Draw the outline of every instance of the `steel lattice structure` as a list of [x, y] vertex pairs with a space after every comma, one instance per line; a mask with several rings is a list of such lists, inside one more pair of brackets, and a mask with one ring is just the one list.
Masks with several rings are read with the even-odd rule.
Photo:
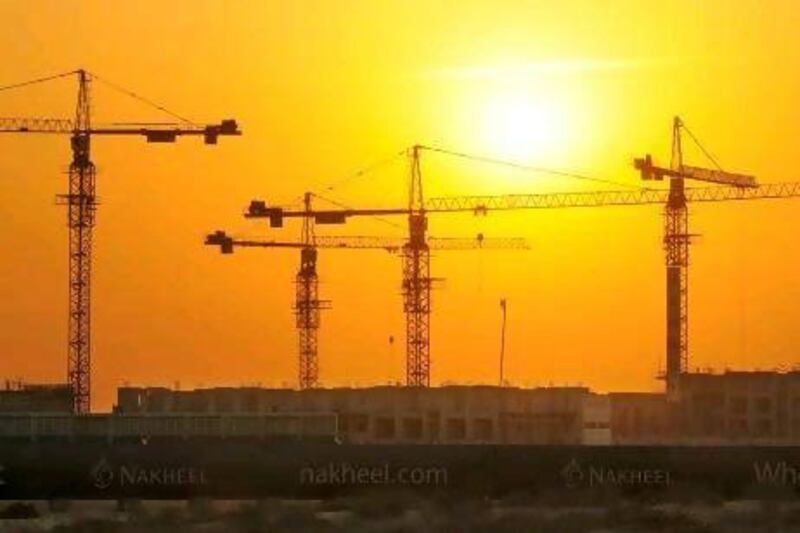
[[[76, 127], [76, 122], [69, 119], [26, 117], [0, 117], [0, 131], [6, 132], [27, 133], [31, 132], [40, 133], [59, 133], [57, 134], [70, 133], [80, 128]], [[85, 79], [85, 83], [84, 90], [88, 90], [88, 79]], [[89, 128], [82, 128], [85, 130]]]
[[[426, 209], [427, 213], [446, 212], [481, 212], [524, 209], [584, 208], [642, 205], [666, 205], [670, 195], [670, 189], [660, 189], [645, 188], [641, 189], [577, 192], [561, 192], [537, 194], [487, 195], [430, 198], [426, 200]], [[688, 203], [710, 203], [742, 200], [780, 199], [800, 196], [800, 182], [779, 182], [762, 184], [755, 187], [746, 188], [724, 187], [685, 187], [684, 194]]]
[[[343, 249], [382, 250], [394, 254], [399, 254], [408, 240], [398, 237], [389, 237], [365, 235], [339, 236], [323, 235], [315, 235], [314, 248], [321, 249]], [[475, 238], [455, 237], [428, 237], [427, 242], [430, 251], [445, 250], [471, 250], [478, 249], [501, 250], [527, 250], [531, 248], [525, 238], [502, 238], [488, 237], [478, 234]], [[223, 230], [207, 235], [206, 244], [219, 246], [232, 250], [233, 246], [240, 247], [283, 248], [304, 248], [303, 242], [243, 239], [230, 237]]]
[[[677, 174], [683, 170], [683, 158], [680, 120], [676, 118], [673, 124], [672, 149], [670, 169], [669, 194], [664, 210], [664, 244], [666, 275], [666, 358], [665, 378], [667, 391], [671, 393], [676, 392], [679, 376], [688, 370], [689, 323], [688, 316], [689, 309], [688, 290], [689, 277], [688, 273], [690, 242], [688, 211], [684, 176]], [[701, 172], [704, 178], [709, 178], [709, 173], [704, 169], [695, 169]], [[651, 179], [649, 175], [643, 172], [643, 179]], [[736, 178], [740, 182], [750, 180]], [[744, 189], [737, 186], [731, 189]]]
[[[302, 245], [300, 257], [300, 267], [296, 276], [296, 298], [294, 307], [296, 316], [296, 328], [298, 332], [298, 349], [299, 353], [298, 370], [298, 380], [300, 389], [317, 388], [319, 381], [318, 338], [318, 331], [320, 324], [320, 310], [329, 307], [329, 302], [320, 300], [318, 296], [319, 290], [319, 280], [316, 267], [317, 261], [317, 251], [315, 247], [314, 219], [305, 218], [303, 222], [302, 235]], [[311, 208], [311, 195], [307, 193], [304, 197], [304, 205], [307, 210]]]
[[406, 318], [406, 385], [411, 386], [430, 386], [430, 324], [432, 279], [430, 272], [430, 249], [425, 239], [425, 226], [427, 221], [424, 215], [414, 214], [409, 216], [410, 239], [402, 248], [402, 282], [403, 308]]
[[[650, 157], [633, 161], [645, 180], [670, 180], [670, 188], [650, 188], [533, 194], [483, 195], [427, 198], [422, 204], [421, 174], [419, 164], [419, 147], [412, 147], [410, 202], [407, 208], [355, 208], [294, 210], [270, 206], [260, 200], [252, 201], [245, 217], [268, 219], [271, 227], [282, 227], [285, 218], [313, 218], [317, 223], [343, 224], [351, 217], [396, 215], [409, 217], [409, 239], [403, 248], [403, 291], [407, 325], [407, 385], [419, 386], [429, 385], [430, 359], [430, 248], [422, 245], [433, 241], [426, 239], [427, 216], [431, 214], [469, 212], [482, 215], [491, 211], [653, 205], [664, 205], [664, 233], [662, 241], [667, 272], [667, 375], [668, 389], [688, 366], [688, 275], [690, 234], [688, 228], [687, 202], [703, 203], [800, 197], [800, 182], [783, 182], [757, 185], [753, 176], [730, 173], [717, 169], [706, 169], [673, 162], [673, 168], [655, 167]], [[726, 186], [685, 188], [684, 179], [715, 183]], [[674, 124], [674, 150], [679, 149], [680, 133], [683, 125], [677, 117]]]
[[431, 367], [430, 354], [430, 323], [432, 279], [430, 273], [430, 250], [427, 243], [427, 220], [425, 209], [419, 154], [420, 146], [413, 146], [409, 152], [410, 164], [408, 231], [409, 238], [402, 250], [402, 283], [403, 307], [406, 318], [406, 385], [427, 387], [430, 383], [430, 371]]
[[670, 194], [664, 209], [664, 230], [663, 243], [665, 255], [666, 277], [666, 375], [668, 389], [674, 390], [677, 376], [686, 371], [688, 364], [688, 276], [690, 235], [688, 228], [688, 212], [683, 179], [672, 179], [670, 183]]
[[69, 290], [67, 378], [73, 389], [75, 412], [79, 414], [89, 413], [91, 405], [91, 288], [93, 233], [96, 208], [96, 169], [91, 159], [91, 143], [93, 135], [129, 135], [144, 136], [147, 142], [170, 143], [182, 135], [202, 136], [207, 144], [216, 144], [220, 135], [241, 135], [235, 120], [226, 120], [217, 125], [171, 124], [123, 125], [93, 126], [91, 118], [91, 83], [93, 76], [83, 69], [50, 78], [77, 75], [78, 87], [75, 119], [8, 117], [0, 118], [0, 133], [68, 134], [71, 138], [72, 160], [69, 167], [69, 187], [67, 193], [58, 196], [58, 202], [67, 206], [69, 235]]
[[[528, 246], [526, 239], [512, 238], [487, 238], [480, 234], [473, 239], [462, 238], [432, 237], [422, 244], [429, 252], [422, 254], [414, 253], [406, 240], [399, 238], [371, 236], [317, 236], [313, 230], [313, 217], [305, 217], [303, 221], [303, 230], [300, 242], [241, 239], [235, 239], [221, 230], [206, 236], [205, 244], [219, 247], [222, 253], [233, 253], [235, 247], [278, 248], [300, 249], [301, 255], [301, 266], [295, 278], [296, 292], [294, 308], [298, 333], [298, 382], [301, 389], [313, 388], [319, 385], [318, 330], [320, 326], [320, 310], [330, 309], [330, 301], [319, 299], [318, 290], [319, 280], [317, 270], [318, 249], [351, 250], [377, 249], [402, 256], [404, 308], [407, 318], [407, 335], [424, 349], [424, 341], [430, 337], [417, 335], [418, 331], [430, 332], [430, 250], [510, 249], [515, 250], [527, 250]], [[430, 359], [420, 358], [407, 364], [407, 374], [426, 386], [429, 382], [426, 364]], [[310, 212], [310, 195], [306, 194], [305, 209]]]
[[301, 252], [301, 265], [296, 277], [296, 298], [294, 307], [296, 318], [296, 327], [298, 331], [298, 350], [299, 354], [298, 375], [298, 382], [301, 389], [316, 388], [319, 383], [318, 338], [318, 330], [320, 326], [320, 310], [329, 308], [329, 303], [319, 299], [319, 280], [316, 267], [317, 251], [314, 247], [302, 247]]
[[91, 261], [93, 228], [95, 221], [95, 187], [96, 169], [90, 158], [90, 136], [87, 132], [90, 128], [90, 84], [85, 72], [81, 71], [79, 75], [79, 88], [75, 122], [76, 128], [71, 141], [73, 156], [69, 169], [69, 191], [64, 199], [68, 209], [69, 247], [69, 311], [68, 330], [68, 381], [73, 387], [75, 412], [86, 413], [90, 411], [91, 373]]

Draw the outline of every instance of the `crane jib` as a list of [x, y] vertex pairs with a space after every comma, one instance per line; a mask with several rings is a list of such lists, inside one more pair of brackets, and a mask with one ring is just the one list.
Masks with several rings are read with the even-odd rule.
[[74, 121], [67, 119], [45, 118], [9, 117], [0, 117], [0, 133], [25, 133], [68, 134], [72, 135], [82, 133], [90, 135], [143, 135], [149, 143], [172, 143], [176, 141], [178, 136], [188, 135], [203, 136], [205, 144], [217, 144], [218, 136], [237, 136], [242, 134], [236, 121], [232, 119], [223, 120], [218, 124], [202, 125], [182, 124], [140, 127], [102, 126], [85, 129], [76, 128]]

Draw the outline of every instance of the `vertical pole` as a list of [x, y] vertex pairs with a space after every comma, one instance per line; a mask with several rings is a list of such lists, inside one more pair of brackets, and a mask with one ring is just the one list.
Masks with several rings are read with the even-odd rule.
[[667, 337], [666, 341], [667, 355], [666, 373], [667, 391], [674, 392], [680, 375], [687, 370], [688, 356], [688, 259], [689, 253], [688, 212], [685, 200], [682, 178], [672, 178], [670, 182], [670, 199], [665, 210], [665, 228], [664, 245], [666, 257], [667, 309]]
[[500, 353], [499, 376], [499, 385], [501, 388], [504, 384], [504, 366], [505, 344], [507, 309], [507, 300], [503, 297], [500, 301], [500, 305], [502, 314], [501, 335]]
[[402, 288], [406, 321], [406, 386], [426, 387], [430, 385], [430, 322], [431, 300], [430, 253], [426, 238], [427, 222], [423, 200], [421, 175], [419, 157], [419, 146], [415, 146], [410, 150], [409, 219], [409, 241], [403, 246], [402, 257], [403, 275]]
[[317, 250], [313, 247], [303, 247], [301, 251], [301, 261], [300, 268], [296, 277], [296, 300], [295, 304], [296, 326], [298, 333], [298, 381], [300, 389], [308, 389], [318, 386], [318, 331], [320, 320], [320, 302], [318, 298], [318, 279], [316, 267]]
[[[403, 284], [404, 310], [406, 317], [406, 385], [412, 386], [426, 387], [430, 385], [430, 307], [431, 293], [430, 258], [428, 246], [420, 247], [413, 240], [403, 246]], [[411, 224], [416, 225], [425, 221], [416, 218]]]
[[[301, 250], [300, 268], [296, 277], [296, 298], [295, 303], [296, 325], [298, 332], [298, 383], [300, 389], [308, 389], [318, 386], [318, 332], [320, 321], [321, 302], [318, 296], [318, 287], [319, 283], [316, 265], [317, 259], [317, 250], [315, 245], [314, 224], [313, 218], [306, 216], [303, 220], [303, 225], [301, 238], [304, 246]], [[311, 193], [306, 193], [304, 197], [304, 204], [306, 212], [311, 212]]]
[[[664, 247], [666, 256], [667, 322], [666, 349], [666, 384], [668, 393], [675, 393], [681, 374], [687, 371], [688, 361], [688, 274], [690, 235], [688, 229], [688, 212], [683, 177], [671, 177], [670, 182], [670, 192], [665, 211]], [[677, 116], [673, 125], [673, 138], [671, 166], [673, 170], [681, 170], [682, 164], [681, 129], [683, 125]]]
[[69, 309], [68, 332], [68, 381], [72, 386], [74, 398], [74, 411], [78, 414], [89, 413], [91, 405], [91, 272], [92, 231], [95, 221], [95, 184], [96, 170], [90, 158], [90, 97], [89, 78], [84, 70], [78, 72], [79, 86], [75, 125], [71, 141], [73, 156], [69, 169], [69, 190], [65, 198], [68, 209], [69, 247]]

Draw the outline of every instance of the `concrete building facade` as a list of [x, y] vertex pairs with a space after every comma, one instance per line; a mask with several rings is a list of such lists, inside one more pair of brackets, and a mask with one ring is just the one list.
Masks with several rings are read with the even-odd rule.
[[[156, 387], [125, 387], [119, 388], [115, 414], [130, 415], [201, 415], [324, 414], [335, 415], [340, 438], [352, 443], [446, 443], [676, 445], [724, 444], [787, 445], [800, 444], [800, 372], [727, 372], [682, 374], [674, 393], [622, 393], [596, 394], [583, 387], [522, 388], [486, 386], [453, 386], [417, 388], [395, 386], [299, 390], [256, 388], [213, 388], [182, 391]], [[69, 385], [37, 385], [14, 383], [0, 390], [0, 413], [72, 414], [73, 398]]]
[[614, 444], [675, 444], [788, 445], [800, 444], [800, 372], [752, 372], [729, 371], [722, 373], [686, 373], [681, 375], [674, 394], [670, 396], [658, 393], [611, 393], [611, 431]]
[[679, 401], [681, 406], [680, 417], [686, 436], [697, 441], [720, 441], [759, 444], [800, 442], [800, 372], [726, 372], [722, 374], [687, 374], [682, 376]]
[[67, 384], [32, 384], [7, 382], [4, 389], [0, 389], [0, 413], [32, 412], [45, 413], [73, 413], [73, 396], [71, 386]]
[[666, 395], [662, 393], [620, 392], [608, 394], [611, 412], [610, 421], [612, 440], [614, 444], [656, 445], [674, 441], [677, 436], [676, 431], [677, 427], [672, 416], [673, 410], [669, 409]]
[[524, 389], [509, 387], [479, 386], [451, 386], [427, 388], [385, 386], [381, 387], [297, 390], [253, 388], [216, 388], [179, 391], [163, 388], [119, 388], [115, 411], [120, 414], [154, 413], [229, 413], [328, 412], [337, 414], [340, 437], [345, 441], [356, 443], [411, 443], [600, 444], [610, 444], [610, 406], [607, 397], [594, 394], [582, 387]]

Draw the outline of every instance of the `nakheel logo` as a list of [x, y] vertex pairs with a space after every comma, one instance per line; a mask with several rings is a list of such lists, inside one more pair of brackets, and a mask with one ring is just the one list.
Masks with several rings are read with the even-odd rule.
[[104, 458], [95, 464], [90, 473], [90, 477], [95, 487], [101, 490], [105, 490], [113, 486], [123, 487], [136, 486], [154, 487], [159, 486], [194, 486], [207, 484], [207, 477], [204, 469], [186, 466], [170, 467], [141, 467], [137, 465], [125, 464], [117, 466], [111, 464]]
[[561, 471], [561, 475], [567, 488], [571, 489], [583, 486], [593, 487], [602, 486], [668, 486], [671, 482], [671, 472], [663, 469], [613, 468], [597, 465], [581, 466], [573, 457]]
[[103, 490], [108, 488], [114, 483], [114, 470], [105, 458], [103, 458], [91, 469], [91, 477], [96, 488]]
[[582, 484], [584, 479], [584, 474], [583, 470], [575, 458], [573, 458], [561, 471], [561, 475], [567, 488], [575, 488]]

